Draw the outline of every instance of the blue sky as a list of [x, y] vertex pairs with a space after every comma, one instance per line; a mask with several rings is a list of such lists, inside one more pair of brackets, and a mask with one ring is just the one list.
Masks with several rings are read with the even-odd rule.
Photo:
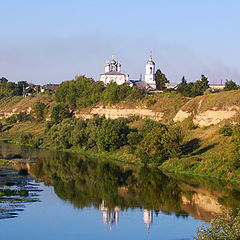
[[123, 71], [130, 74], [130, 79], [139, 79], [140, 73], [144, 74], [145, 64], [151, 48], [156, 66], [164, 72], [171, 82], [179, 82], [183, 74], [188, 81], [196, 81], [202, 73], [209, 77], [210, 82], [219, 82], [231, 79], [239, 83], [240, 79], [240, 16], [239, 12], [240, 6], [240, 1], [234, 0], [158, 0], [146, 1], [124, 0], [114, 1], [104, 0], [100, 1], [94, 0], [83, 1], [79, 0], [0, 0], [0, 28], [1, 32], [0, 43], [0, 76], [4, 76], [13, 81], [25, 80], [38, 84], [51, 83], [59, 83], [64, 80], [72, 79], [77, 75], [84, 74], [97, 80], [99, 79], [99, 74], [103, 72], [106, 59], [110, 59], [113, 51], [122, 64]]

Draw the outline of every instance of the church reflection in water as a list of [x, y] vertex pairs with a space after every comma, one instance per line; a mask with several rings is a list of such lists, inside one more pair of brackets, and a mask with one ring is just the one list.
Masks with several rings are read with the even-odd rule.
[[[112, 226], [115, 225], [117, 226], [119, 222], [119, 218], [120, 212], [121, 211], [123, 210], [119, 207], [117, 205], [114, 209], [110, 210], [105, 206], [105, 203], [103, 199], [102, 202], [99, 206], [99, 209], [102, 213], [103, 219], [103, 223], [106, 227], [108, 224], [110, 228], [110, 232], [112, 230]], [[148, 233], [150, 230], [150, 226], [153, 222], [153, 211], [151, 210], [144, 209], [143, 212], [143, 219], [144, 223], [147, 227]], [[122, 209], [125, 210], [127, 209]]]
[[[235, 209], [239, 208], [240, 202], [240, 189], [233, 186], [229, 187], [219, 181], [211, 179], [187, 177], [180, 175], [164, 174], [158, 169], [119, 164], [114, 162], [100, 159], [91, 159], [85, 156], [61, 152], [40, 151], [39, 154], [34, 149], [34, 155], [40, 160], [25, 166], [22, 164], [13, 166], [18, 170], [24, 168], [39, 182], [44, 181], [46, 185], [54, 185], [54, 191], [59, 198], [72, 204], [76, 208], [82, 209], [91, 206], [101, 211], [104, 225], [112, 227], [118, 225], [123, 212], [133, 209], [142, 209], [141, 217], [142, 224], [145, 224], [148, 231], [153, 223], [153, 217], [161, 213], [186, 218], [190, 215], [195, 218], [208, 222], [215, 216], [221, 213], [223, 209]], [[29, 157], [29, 153], [24, 147], [24, 151], [15, 148], [14, 153], [22, 155], [24, 159]], [[3, 151], [10, 145], [2, 143], [2, 154], [9, 151]]]

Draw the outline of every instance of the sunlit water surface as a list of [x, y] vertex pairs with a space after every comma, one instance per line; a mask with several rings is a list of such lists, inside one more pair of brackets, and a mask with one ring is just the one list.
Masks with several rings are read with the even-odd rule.
[[[14, 180], [7, 180], [16, 182], [16, 175], [20, 178], [21, 183], [16, 187], [29, 190], [29, 199], [15, 207], [16, 213], [9, 217], [0, 219], [0, 239], [51, 240], [55, 239], [62, 240], [70, 240], [81, 239], [85, 240], [106, 239], [124, 240], [133, 239], [161, 239], [165, 240], [190, 239], [196, 235], [196, 229], [220, 212], [222, 207], [233, 208], [239, 204], [240, 192], [232, 187], [231, 191], [220, 183], [181, 178], [176, 179], [171, 176], [167, 176], [157, 170], [138, 168], [101, 160], [95, 160], [85, 157], [67, 153], [53, 152], [20, 147], [0, 142], [1, 158], [6, 159], [17, 158], [28, 159], [28, 163], [20, 162], [14, 165]], [[20, 174], [25, 168], [33, 177]], [[7, 188], [6, 183], [0, 181], [1, 189]], [[0, 217], [4, 209], [4, 204], [0, 210]], [[0, 198], [0, 205], [5, 203]], [[3, 168], [1, 177], [4, 179]]]

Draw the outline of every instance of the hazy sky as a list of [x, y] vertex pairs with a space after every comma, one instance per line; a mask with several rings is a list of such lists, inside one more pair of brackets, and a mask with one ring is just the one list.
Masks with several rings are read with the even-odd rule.
[[137, 0], [120, 0], [116, 1], [98, 0], [0, 0], [0, 76], [4, 76], [12, 81], [24, 80], [38, 84], [51, 83], [59, 83], [64, 80], [71, 80], [77, 75], [85, 75], [98, 81], [100, 73], [104, 72], [104, 66], [106, 59], [110, 59], [113, 51], [122, 64], [123, 71], [130, 74], [130, 79], [139, 79], [140, 73], [144, 74], [146, 61], [149, 56], [150, 48], [153, 52], [153, 59], [156, 64], [156, 68], [160, 68], [167, 76], [171, 82], [179, 82], [183, 74], [188, 81], [196, 81], [202, 73], [209, 77], [210, 82], [219, 82], [226, 79], [231, 79], [239, 83], [240, 75], [240, 0]]

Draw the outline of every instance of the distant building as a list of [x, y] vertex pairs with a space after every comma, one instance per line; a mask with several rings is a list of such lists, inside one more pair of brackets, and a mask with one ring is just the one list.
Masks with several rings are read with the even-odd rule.
[[120, 61], [116, 62], [114, 59], [114, 56], [112, 56], [112, 59], [109, 64], [109, 61], [106, 61], [105, 66], [105, 71], [104, 73], [100, 75], [100, 81], [103, 81], [105, 85], [111, 82], [115, 82], [119, 85], [120, 85], [128, 81], [129, 81], [129, 76], [130, 75], [121, 73], [121, 65]]
[[41, 87], [41, 92], [44, 92], [45, 90], [49, 90], [53, 92], [56, 92], [56, 88], [60, 85], [58, 84], [50, 84], [52, 83], [44, 85]]
[[166, 85], [166, 89], [177, 89], [178, 84], [174, 83], [167, 83]]
[[213, 91], [222, 91], [224, 89], [225, 85], [223, 84], [209, 84], [209, 88]]
[[150, 59], [147, 61], [145, 69], [145, 79], [144, 81], [140, 80], [130, 80], [129, 78], [129, 74], [125, 74], [121, 73], [121, 63], [118, 61], [117, 63], [114, 59], [114, 56], [112, 56], [112, 60], [110, 62], [106, 60], [105, 67], [105, 71], [104, 73], [100, 75], [100, 81], [102, 81], [106, 84], [110, 83], [111, 82], [115, 82], [119, 85], [123, 84], [124, 83], [128, 83], [130, 87], [131, 86], [136, 86], [139, 88], [143, 89], [154, 90], [156, 89], [155, 72], [155, 64], [153, 60], [152, 59], [152, 50], [150, 54]]
[[152, 50], [150, 53], [150, 59], [147, 61], [146, 66], [145, 81], [151, 88], [155, 90], [156, 88], [155, 71], [155, 64], [153, 60], [152, 59]]

